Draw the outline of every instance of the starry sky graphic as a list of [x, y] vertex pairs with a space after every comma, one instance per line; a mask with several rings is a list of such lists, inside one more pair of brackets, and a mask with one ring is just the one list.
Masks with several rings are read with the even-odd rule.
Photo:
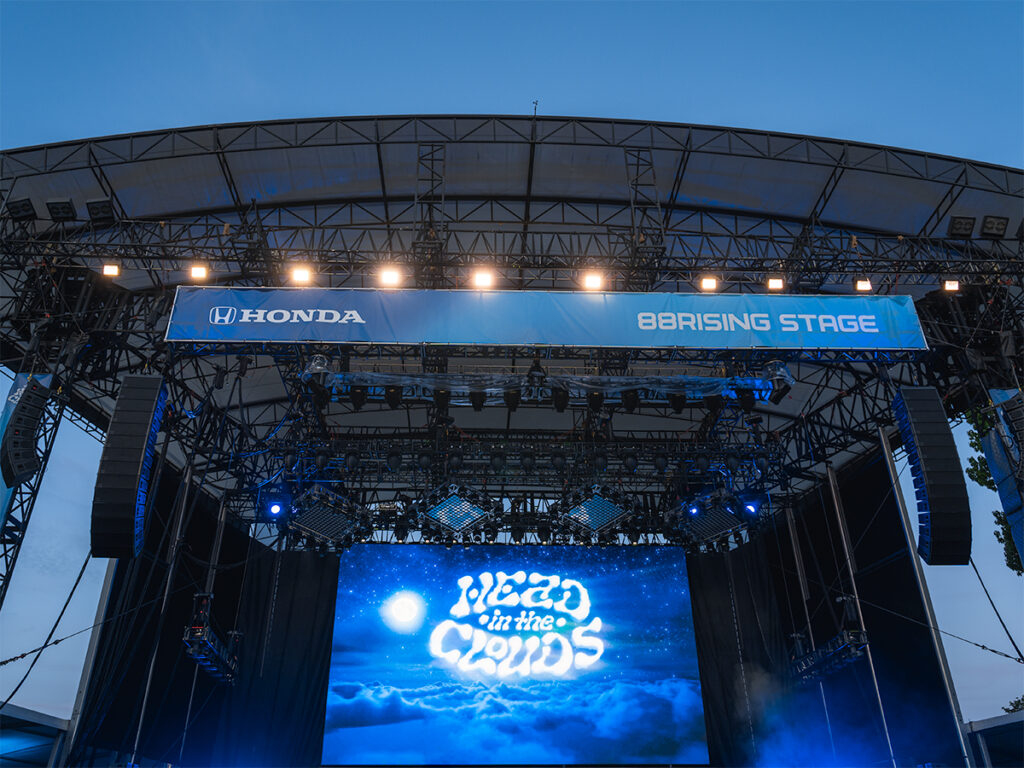
[[[424, 546], [359, 545], [341, 556], [323, 756], [325, 764], [627, 763], [708, 762], [690, 600], [683, 554], [675, 548], [611, 548], [480, 546], [449, 549]], [[592, 668], [570, 672], [565, 678], [496, 678], [462, 673], [428, 653], [429, 634], [448, 614], [462, 592], [456, 583], [461, 576], [521, 570], [575, 579], [588, 590], [592, 606], [582, 625], [600, 616], [605, 653]], [[422, 627], [408, 634], [391, 630], [380, 611], [389, 598], [404, 590], [421, 596], [426, 609]], [[577, 623], [571, 619], [562, 630], [567, 635]], [[475, 613], [464, 621], [477, 623]]]

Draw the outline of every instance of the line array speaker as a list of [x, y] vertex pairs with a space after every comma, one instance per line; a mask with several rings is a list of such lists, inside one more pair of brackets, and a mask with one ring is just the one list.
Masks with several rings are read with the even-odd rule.
[[0, 443], [0, 472], [6, 485], [11, 489], [29, 479], [40, 469], [40, 462], [36, 450], [38, 428], [51, 390], [32, 377], [26, 383], [14, 407]]
[[142, 547], [147, 499], [150, 488], [150, 473], [156, 448], [156, 441], [166, 404], [166, 391], [162, 376], [146, 375], [130, 375], [124, 377], [107, 433], [100, 461], [92, 505], [91, 534], [92, 555], [96, 557], [132, 557], [138, 555]]
[[931, 387], [902, 387], [893, 402], [893, 408], [908, 457], [917, 501], [919, 521], [918, 552], [927, 563], [933, 565], [963, 565], [969, 563], [972, 539], [970, 508], [964, 473], [949, 424], [938, 391]]

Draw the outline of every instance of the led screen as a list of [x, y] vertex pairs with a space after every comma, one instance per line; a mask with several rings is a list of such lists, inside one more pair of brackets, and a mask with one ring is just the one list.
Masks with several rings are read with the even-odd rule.
[[675, 548], [478, 546], [463, 548], [366, 544], [354, 547], [341, 556], [323, 747], [324, 764], [574, 764], [708, 763], [708, 758], [689, 593], [683, 553]]

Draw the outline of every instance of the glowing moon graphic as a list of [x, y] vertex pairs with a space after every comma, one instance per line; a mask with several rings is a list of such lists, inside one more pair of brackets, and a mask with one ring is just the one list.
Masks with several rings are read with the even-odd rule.
[[406, 634], [416, 633], [422, 626], [426, 612], [426, 604], [418, 593], [406, 590], [393, 593], [382, 605], [380, 611], [381, 616], [387, 626], [395, 632]]

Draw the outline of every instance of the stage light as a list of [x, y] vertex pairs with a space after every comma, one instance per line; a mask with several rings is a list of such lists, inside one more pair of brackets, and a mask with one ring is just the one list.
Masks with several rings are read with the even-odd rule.
[[275, 516], [279, 515], [282, 511], [282, 507], [280, 503], [274, 502], [270, 504], [268, 511], [271, 515]]
[[657, 471], [662, 472], [666, 470], [669, 462], [667, 455], [663, 453], [657, 453], [654, 458], [654, 465]]
[[499, 472], [503, 470], [505, 465], [505, 455], [499, 452], [491, 455], [490, 462], [491, 469], [495, 472]]
[[99, 198], [86, 201], [86, 209], [90, 220], [94, 222], [112, 221], [115, 217], [113, 204], [111, 199], [107, 198]]
[[592, 457], [592, 465], [598, 472], [602, 472], [606, 470], [608, 465], [608, 460], [607, 455], [603, 452], [595, 452]]
[[951, 216], [949, 220], [947, 232], [947, 237], [954, 238], [970, 238], [973, 232], [976, 220], [974, 217], [956, 216]]
[[469, 393], [469, 401], [474, 411], [482, 411], [487, 397], [487, 394], [485, 390], [471, 390]]
[[533, 453], [525, 452], [520, 455], [520, 466], [524, 472], [529, 473], [535, 468], [536, 459]]
[[683, 393], [670, 393], [668, 397], [669, 404], [672, 411], [677, 414], [681, 414], [687, 403], [687, 396]]
[[1005, 217], [993, 216], [987, 215], [983, 217], [979, 235], [984, 238], [995, 239], [1000, 239], [1004, 237], [1008, 226], [1009, 219]]
[[718, 284], [717, 278], [709, 276], [701, 277], [700, 284], [701, 291], [712, 292], [717, 290]]
[[747, 389], [737, 389], [737, 396], [741, 409], [746, 413], [752, 412], [755, 402], [755, 396], [753, 390]]
[[420, 468], [425, 470], [430, 468], [433, 462], [433, 456], [431, 452], [427, 451], [423, 451], [419, 453], [417, 460]]
[[568, 390], [563, 388], [553, 388], [551, 394], [553, 405], [556, 411], [560, 413], [564, 412], [568, 406], [570, 398], [570, 394]]
[[323, 470], [328, 466], [331, 457], [329, 451], [325, 449], [318, 449], [315, 454], [315, 464], [318, 470]]
[[358, 453], [354, 451], [350, 451], [345, 454], [345, 466], [348, 471], [355, 471], [360, 466], [360, 457]]
[[8, 216], [13, 220], [18, 221], [31, 221], [38, 217], [31, 199], [25, 198], [16, 200], [8, 200], [5, 205]]
[[623, 465], [626, 470], [633, 473], [638, 467], [639, 461], [637, 454], [634, 452], [630, 452], [625, 454], [622, 460]]
[[459, 451], [452, 451], [449, 455], [447, 460], [449, 469], [456, 472], [462, 465], [463, 461], [463, 454]]
[[958, 280], [945, 280], [943, 284], [944, 290], [948, 292], [955, 292], [959, 291], [960, 286]]
[[349, 393], [349, 397], [353, 410], [358, 411], [361, 409], [368, 399], [368, 390], [366, 386], [358, 385], [351, 385]]
[[435, 405], [439, 410], [443, 411], [447, 409], [450, 401], [450, 391], [446, 389], [435, 389], [433, 392], [433, 401]]
[[870, 279], [864, 278], [860, 278], [855, 281], [855, 287], [856, 291], [861, 292], [868, 292], [872, 290], [872, 285]]
[[192, 265], [190, 269], [190, 275], [193, 280], [205, 280], [208, 275], [208, 270], [206, 266], [200, 265]]
[[401, 406], [403, 398], [403, 391], [401, 386], [386, 386], [385, 391], [384, 398], [389, 407], [394, 410]]
[[598, 272], [586, 272], [583, 277], [583, 287], [587, 290], [600, 290], [603, 283], [603, 276]]
[[403, 462], [403, 456], [401, 452], [397, 450], [391, 450], [386, 457], [387, 468], [393, 472], [397, 472], [401, 470]]
[[297, 266], [292, 268], [291, 275], [292, 282], [299, 284], [307, 284], [311, 282], [312, 278], [312, 272], [310, 268], [306, 266]]
[[784, 286], [784, 280], [781, 278], [769, 278], [767, 282], [767, 287], [769, 291], [779, 291], [783, 290]]
[[552, 466], [556, 471], [560, 471], [566, 467], [566, 459], [565, 454], [560, 451], [554, 451], [551, 456], [551, 462]]
[[381, 270], [379, 276], [379, 281], [382, 286], [389, 287], [397, 287], [401, 282], [402, 276], [399, 270], [393, 267], [386, 267]]
[[472, 282], [473, 286], [478, 289], [490, 289], [494, 283], [494, 276], [492, 272], [481, 268], [473, 273]]
[[110, 277], [115, 277], [119, 275], [119, 265], [110, 263], [103, 265], [102, 270], [102, 275]]
[[628, 413], [632, 413], [639, 407], [640, 401], [639, 391], [634, 389], [622, 391], [621, 398], [623, 409]]
[[709, 458], [704, 455], [700, 455], [695, 458], [694, 465], [697, 472], [704, 473], [710, 469], [711, 463]]
[[754, 504], [750, 503], [746, 503], [744, 506], [745, 511], [751, 514], [757, 514], [757, 508]]
[[604, 401], [604, 393], [598, 390], [591, 390], [587, 392], [587, 404], [591, 411], [599, 411], [603, 405]]
[[697, 516], [700, 512], [700, 506], [695, 502], [689, 506], [688, 513], [692, 516]]
[[509, 411], [515, 411], [520, 403], [521, 397], [521, 391], [516, 388], [505, 388], [503, 395], [503, 400], [505, 405]]
[[78, 217], [73, 203], [69, 198], [49, 200], [46, 204], [51, 220], [57, 222], [73, 221]]

